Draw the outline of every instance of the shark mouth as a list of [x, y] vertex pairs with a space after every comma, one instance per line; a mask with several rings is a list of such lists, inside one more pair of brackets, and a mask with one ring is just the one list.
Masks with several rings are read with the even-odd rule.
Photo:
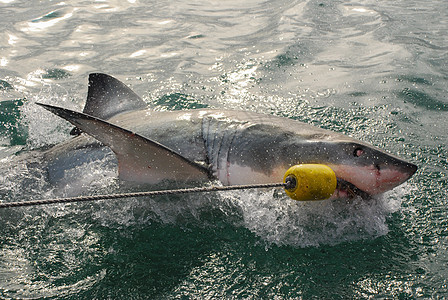
[[370, 194], [358, 188], [353, 184], [347, 181], [338, 178], [337, 181], [337, 187], [335, 192], [332, 197], [333, 198], [347, 198], [352, 199], [356, 197], [360, 197], [365, 200], [370, 198], [371, 196]]

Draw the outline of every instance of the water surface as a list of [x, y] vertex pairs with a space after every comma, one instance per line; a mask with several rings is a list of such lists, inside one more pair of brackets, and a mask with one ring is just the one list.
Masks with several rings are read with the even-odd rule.
[[62, 188], [49, 185], [43, 173], [31, 173], [26, 164], [14, 161], [15, 152], [25, 153], [69, 139], [70, 125], [36, 106], [37, 101], [82, 110], [87, 90], [87, 75], [92, 72], [108, 73], [126, 82], [155, 110], [187, 109], [201, 107], [242, 109], [292, 118], [353, 136], [416, 163], [420, 169], [409, 182], [369, 202], [340, 200], [298, 204], [274, 190], [226, 193], [51, 206], [0, 211], [0, 296], [6, 298], [271, 298], [442, 298], [448, 296], [447, 281], [447, 125], [448, 2], [442, 0], [381, 2], [368, 0], [354, 1], [117, 1], [32, 1], [0, 0], [0, 157], [2, 163], [0, 195], [5, 202], [117, 191], [116, 170], [104, 161], [95, 161], [74, 172], [78, 180]]

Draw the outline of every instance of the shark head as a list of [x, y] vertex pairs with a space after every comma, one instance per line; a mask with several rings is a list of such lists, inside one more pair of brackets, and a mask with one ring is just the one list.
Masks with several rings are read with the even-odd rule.
[[343, 142], [327, 148], [332, 149], [327, 165], [335, 172], [338, 182], [338, 196], [349, 196], [355, 194], [363, 196], [380, 194], [392, 189], [408, 180], [417, 171], [417, 166], [414, 164], [397, 157], [370, 145], [358, 142]]
[[[416, 165], [386, 152], [374, 146], [339, 133], [326, 130], [299, 122], [291, 122], [287, 120], [272, 117], [263, 125], [249, 125], [244, 135], [235, 136], [233, 146], [241, 145], [241, 149], [228, 159], [231, 165], [240, 166], [232, 169], [240, 173], [244, 172], [239, 181], [249, 178], [245, 183], [262, 181], [267, 182], [275, 177], [280, 178], [291, 165], [301, 164], [323, 164], [328, 166], [335, 172], [338, 182], [338, 186], [334, 198], [345, 198], [357, 195], [363, 198], [383, 193], [392, 189], [408, 180], [418, 170]], [[250, 176], [250, 170], [256, 176], [253, 180]], [[246, 149], [253, 149], [247, 152]]]

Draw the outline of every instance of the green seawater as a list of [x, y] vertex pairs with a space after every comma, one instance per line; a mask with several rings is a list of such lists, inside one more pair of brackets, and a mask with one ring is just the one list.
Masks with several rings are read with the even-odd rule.
[[0, 171], [0, 199], [4, 202], [118, 192], [116, 170], [105, 161], [94, 161], [75, 171], [78, 179], [63, 187], [53, 186], [47, 182], [45, 172], [34, 171], [32, 153], [69, 139], [70, 125], [38, 107], [36, 101], [82, 110], [87, 91], [87, 75], [92, 72], [107, 72], [128, 84], [155, 110], [185, 110], [205, 107], [248, 110], [291, 118], [358, 138], [417, 164], [420, 169], [406, 184], [367, 202], [360, 199], [299, 203], [288, 199], [278, 190], [245, 191], [33, 207], [0, 210], [0, 298], [11, 299], [398, 299], [442, 299], [448, 297], [448, 214], [447, 210], [448, 46], [448, 2], [442, 0], [377, 2], [371, 1], [249, 1], [243, 2], [133, 1], [76, 1], [43, 3], [39, 1], [0, 0]]

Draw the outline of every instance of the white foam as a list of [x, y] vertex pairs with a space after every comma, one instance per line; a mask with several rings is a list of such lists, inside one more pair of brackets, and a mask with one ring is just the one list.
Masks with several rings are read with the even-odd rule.
[[403, 188], [369, 200], [358, 198], [350, 200], [328, 200], [312, 202], [297, 202], [286, 197], [281, 190], [257, 191], [242, 191], [159, 197], [144, 200], [136, 199], [126, 199], [119, 202], [110, 202], [101, 206], [95, 215], [105, 226], [127, 226], [139, 224], [148, 227], [153, 221], [181, 226], [192, 225], [202, 227], [214, 227], [216, 222], [224, 222], [233, 226], [244, 227], [251, 231], [269, 246], [274, 244], [279, 246], [286, 245], [296, 247], [303, 247], [338, 244], [343, 242], [364, 239], [372, 239], [385, 235], [389, 232], [387, 220], [391, 214], [400, 210], [403, 194], [409, 191]]
[[[45, 96], [36, 96], [29, 101], [25, 102], [21, 108], [22, 124], [28, 128], [29, 134], [27, 140], [28, 147], [32, 149], [55, 144], [67, 140], [69, 137], [69, 131], [73, 126], [61, 118], [47, 111], [43, 108], [37, 105], [36, 102], [49, 103], [58, 103], [55, 105], [58, 105], [70, 108], [75, 105], [64, 96], [53, 97]], [[46, 94], [51, 94], [51, 92], [47, 92]], [[75, 110], [79, 110], [79, 108], [75, 108]]]
[[117, 188], [118, 184], [118, 176], [116, 166], [113, 162], [115, 161], [112, 153], [111, 153], [103, 159], [99, 160], [90, 161], [68, 170], [64, 174], [64, 178], [58, 182], [56, 189], [55, 194], [59, 196], [70, 197], [74, 197], [83, 194], [97, 194], [99, 190], [106, 192]]
[[388, 233], [387, 217], [400, 208], [401, 197], [393, 192], [379, 197], [368, 200], [358, 198], [351, 200], [329, 200], [310, 202], [298, 202], [281, 195], [276, 197], [274, 191], [260, 191], [256, 192], [233, 193], [228, 195], [236, 205], [240, 207], [243, 213], [243, 222], [246, 227], [269, 244], [288, 245], [299, 247], [316, 246], [327, 244], [332, 245], [347, 241], [363, 239], [371, 239]]

